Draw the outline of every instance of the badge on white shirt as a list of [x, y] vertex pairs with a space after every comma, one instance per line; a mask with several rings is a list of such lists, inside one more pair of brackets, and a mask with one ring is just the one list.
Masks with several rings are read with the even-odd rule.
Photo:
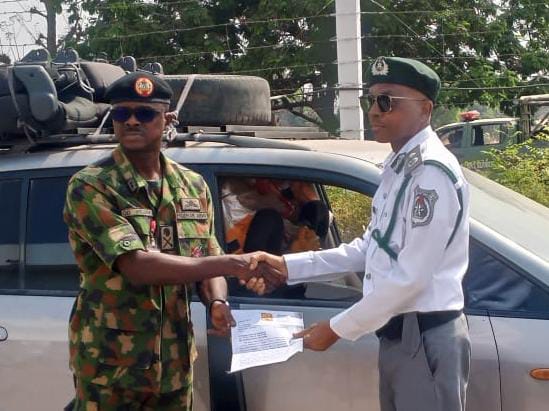
[[435, 190], [427, 190], [420, 187], [416, 186], [414, 190], [414, 203], [412, 209], [412, 227], [424, 226], [429, 224], [433, 217], [435, 204], [439, 197]]

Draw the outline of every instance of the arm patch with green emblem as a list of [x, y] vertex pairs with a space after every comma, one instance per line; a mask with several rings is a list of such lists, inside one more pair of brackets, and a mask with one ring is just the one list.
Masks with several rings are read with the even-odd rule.
[[434, 207], [439, 197], [435, 190], [427, 190], [420, 187], [416, 186], [414, 190], [414, 201], [412, 209], [412, 227], [424, 226], [429, 224], [432, 220], [434, 213]]

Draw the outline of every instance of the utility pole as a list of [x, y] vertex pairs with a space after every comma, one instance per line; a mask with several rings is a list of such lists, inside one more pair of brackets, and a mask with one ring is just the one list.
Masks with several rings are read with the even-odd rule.
[[360, 0], [335, 0], [336, 16], [338, 82], [341, 88], [339, 92], [340, 127], [342, 139], [364, 139], [363, 120], [363, 114], [359, 102], [359, 97], [362, 93], [362, 65], [360, 11]]
[[57, 35], [56, 18], [57, 14], [61, 12], [61, 6], [59, 0], [40, 0], [40, 2], [44, 4], [46, 11], [42, 12], [35, 7], [30, 8], [30, 14], [36, 14], [46, 19], [47, 27], [47, 36], [40, 35], [40, 40], [45, 38], [47, 43], [47, 48], [51, 55], [55, 56], [57, 49]]

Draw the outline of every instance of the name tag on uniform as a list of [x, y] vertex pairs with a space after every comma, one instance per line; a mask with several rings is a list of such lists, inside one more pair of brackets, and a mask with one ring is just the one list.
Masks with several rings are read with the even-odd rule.
[[207, 220], [209, 215], [205, 212], [197, 212], [187, 211], [185, 212], [181, 212], [177, 213], [177, 219], [180, 220]]
[[197, 198], [184, 198], [181, 200], [182, 210], [187, 211], [200, 211], [201, 209], [200, 200]]
[[123, 209], [120, 214], [124, 217], [139, 216], [143, 216], [152, 217], [153, 215], [152, 210], [148, 209], [132, 208], [126, 208], [128, 209]]

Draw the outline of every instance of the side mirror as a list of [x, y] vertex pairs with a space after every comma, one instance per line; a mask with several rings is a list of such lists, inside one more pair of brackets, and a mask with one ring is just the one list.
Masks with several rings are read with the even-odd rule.
[[0, 342], [4, 341], [8, 339], [8, 334], [7, 329], [1, 326], [0, 327]]

